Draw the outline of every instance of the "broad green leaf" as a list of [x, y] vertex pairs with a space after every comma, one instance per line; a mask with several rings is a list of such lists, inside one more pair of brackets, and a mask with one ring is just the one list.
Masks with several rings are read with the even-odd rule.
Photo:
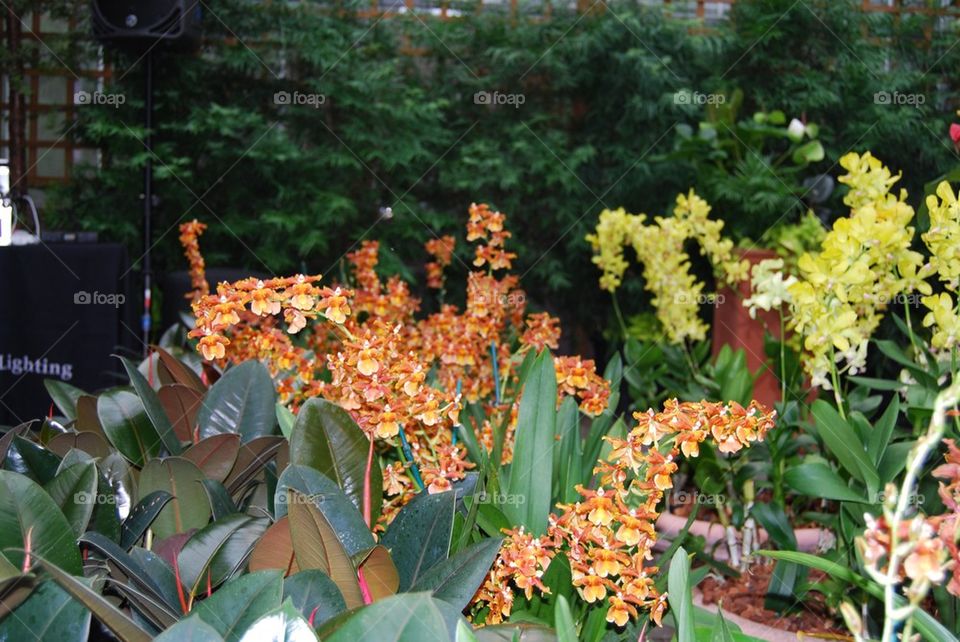
[[411, 502], [404, 506], [389, 527], [381, 540], [382, 544], [389, 549], [400, 576], [399, 591], [406, 591], [417, 582], [424, 572], [446, 558], [450, 545], [456, 499], [454, 491], [434, 494], [418, 493]]
[[[211, 583], [216, 586], [242, 573], [245, 566], [254, 548], [262, 538], [270, 524], [270, 520], [264, 517], [253, 517], [231, 534], [225, 543], [216, 553], [210, 565], [210, 573]], [[216, 521], [223, 521], [223, 517]]]
[[32, 557], [41, 557], [75, 575], [82, 575], [82, 563], [74, 534], [69, 523], [54, 501], [41, 487], [28, 478], [13, 472], [0, 470], [0, 553], [17, 568], [22, 568], [24, 560], [23, 550], [30, 549]]
[[875, 466], [868, 456], [864, 447], [857, 437], [853, 429], [845, 422], [831, 405], [823, 400], [816, 400], [811, 409], [816, 421], [818, 433], [825, 443], [827, 447], [837, 458], [839, 463], [855, 478], [865, 483], [871, 493], [876, 493], [880, 485], [879, 478]]
[[293, 427], [296, 420], [296, 416], [291, 410], [281, 403], [276, 403], [276, 415], [278, 424], [282, 435], [289, 440], [291, 436]]
[[316, 628], [347, 609], [342, 594], [333, 581], [322, 571], [315, 569], [310, 569], [288, 576], [283, 582], [283, 600], [290, 600], [300, 613]]
[[255, 519], [246, 515], [235, 514], [209, 524], [194, 533], [184, 545], [177, 557], [181, 581], [189, 594], [196, 595], [201, 587], [201, 583], [205, 584], [208, 578], [208, 572], [216, 554], [224, 547], [231, 536], [239, 529]]
[[839, 475], [823, 463], [808, 463], [788, 468], [784, 475], [784, 482], [794, 490], [808, 497], [821, 498], [838, 501], [848, 501], [864, 503], [872, 503], [848, 486]]
[[168, 626], [177, 620], [180, 610], [175, 594], [164, 590], [161, 581], [155, 580], [149, 568], [140, 563], [137, 558], [129, 554], [119, 546], [104, 535], [94, 532], [88, 532], [79, 540], [96, 557], [101, 557], [107, 562], [113, 582], [112, 586], [131, 602], [140, 613], [160, 628]]
[[562, 594], [557, 596], [555, 608], [555, 626], [558, 642], [578, 642], [576, 630], [576, 625], [571, 612], [569, 604]]
[[535, 535], [541, 535], [546, 532], [548, 515], [551, 507], [553, 452], [555, 437], [557, 388], [555, 368], [552, 355], [546, 349], [537, 359], [526, 381], [521, 398], [515, 434], [514, 452], [509, 476], [505, 488], [507, 494], [517, 500], [505, 505], [505, 511], [513, 524], [526, 527], [527, 531]]
[[358, 581], [357, 573], [350, 555], [341, 543], [337, 533], [311, 499], [295, 490], [290, 489], [288, 493], [288, 514], [292, 541], [298, 565], [302, 569], [318, 569], [329, 575], [341, 591], [348, 608], [354, 608], [363, 604], [363, 599]]
[[12, 614], [0, 621], [0, 640], [15, 642], [21, 641], [40, 642], [69, 642], [75, 640], [86, 640], [89, 633], [91, 613], [83, 604], [75, 600], [54, 581], [45, 581], [40, 584], [26, 600], [18, 606]]
[[209, 479], [204, 479], [202, 483], [210, 504], [212, 512], [212, 517], [215, 521], [234, 513], [238, 512], [237, 506], [232, 499], [223, 484], [215, 480]]
[[77, 417], [77, 403], [80, 397], [88, 393], [81, 389], [72, 385], [56, 379], [44, 379], [43, 383], [47, 391], [61, 413], [69, 420], [75, 420]]
[[888, 405], [883, 414], [874, 426], [867, 440], [867, 451], [870, 458], [879, 466], [880, 462], [893, 434], [900, 411], [899, 395], [893, 395]]
[[154, 642], [223, 642], [223, 637], [211, 626], [196, 616], [191, 616], [178, 622], [173, 626], [167, 629], [154, 639]]
[[128, 549], [138, 542], [163, 508], [173, 497], [168, 491], [158, 490], [150, 493], [141, 499], [121, 524], [120, 545], [123, 549]]
[[101, 394], [97, 399], [96, 406], [98, 420], [111, 443], [125, 457], [136, 466], [140, 467], [159, 453], [161, 441], [149, 418], [139, 397], [128, 390], [114, 389]]
[[916, 445], [916, 440], [910, 440], [889, 444], [886, 448], [882, 455], [878, 468], [878, 472], [882, 483], [892, 482], [906, 467], [907, 458], [910, 452]]
[[690, 583], [690, 561], [684, 548], [680, 547], [676, 552], [671, 560], [668, 577], [668, 597], [670, 608], [677, 626], [677, 634], [678, 642], [695, 642], [695, 629], [692, 596], [693, 587]]
[[558, 487], [555, 498], [561, 502], [571, 501], [569, 498], [576, 494], [574, 487], [579, 482], [581, 474], [582, 446], [582, 441], [580, 433], [580, 416], [576, 401], [573, 397], [566, 397], [563, 401], [557, 414], [557, 421], [556, 425], [559, 441], [554, 450], [554, 467], [556, 472], [555, 476]]
[[391, 597], [354, 612], [348, 617], [336, 620], [336, 626], [331, 630], [325, 626], [323, 633], [324, 642], [356, 642], [360, 640], [375, 640], [382, 642], [449, 640], [453, 637], [447, 627], [444, 616], [434, 599], [428, 593], [408, 593]]
[[97, 619], [110, 629], [116, 636], [125, 642], [150, 642], [152, 636], [144, 630], [135, 622], [111, 603], [88, 587], [81, 578], [75, 577], [70, 573], [63, 570], [54, 563], [42, 558], [38, 558], [45, 571], [68, 593], [75, 599], [85, 605]]
[[11, 471], [23, 474], [42, 485], [49, 483], [56, 475], [61, 465], [61, 460], [53, 453], [39, 445], [20, 436], [14, 436], [7, 452], [4, 467]]
[[758, 503], [751, 508], [751, 512], [765, 529], [772, 540], [782, 549], [795, 550], [797, 544], [795, 535], [792, 527], [782, 507], [776, 503]]
[[498, 538], [489, 538], [475, 544], [438, 564], [422, 575], [421, 579], [409, 590], [413, 591], [429, 591], [436, 597], [448, 602], [460, 610], [466, 607], [482, 583], [497, 556], [502, 540]]
[[197, 617], [209, 625], [228, 642], [234, 642], [240, 639], [248, 628], [258, 619], [280, 607], [282, 603], [283, 582], [279, 571], [258, 571], [241, 576], [225, 584], [210, 597], [201, 601], [196, 607], [193, 612]]
[[[364, 505], [364, 489], [370, 441], [346, 410], [326, 400], [315, 397], [307, 401], [299, 411], [290, 438], [291, 464], [310, 466], [334, 481], [361, 512]], [[376, 523], [382, 504], [382, 474], [378, 458], [374, 455], [370, 474], [372, 521]]]
[[276, 421], [275, 409], [276, 394], [272, 380], [264, 365], [258, 361], [250, 360], [231, 368], [208, 390], [197, 416], [201, 438], [223, 433], [238, 433], [245, 444], [255, 438], [273, 434]]
[[91, 461], [86, 463], [78, 463], [61, 470], [56, 477], [45, 485], [44, 489], [61, 510], [69, 523], [75, 537], [82, 535], [90, 521], [98, 496], [97, 492], [98, 482], [96, 464]]
[[235, 495], [242, 490], [247, 483], [258, 475], [269, 462], [276, 458], [288, 443], [283, 437], [271, 435], [257, 438], [242, 444], [233, 468], [223, 484], [231, 495]]
[[293, 489], [312, 499], [315, 506], [322, 512], [337, 534], [349, 556], [373, 547], [376, 543], [358, 510], [333, 481], [312, 468], [306, 466], [291, 464], [281, 475], [278, 481], [275, 495], [276, 517], [280, 518], [287, 513], [287, 488]]
[[170, 457], [161, 460], [157, 459], [149, 461], [142, 469], [140, 477], [140, 495], [145, 496], [155, 491], [161, 490], [169, 493], [174, 497], [162, 509], [151, 526], [158, 539], [165, 539], [175, 534], [205, 527], [210, 517], [210, 507], [202, 483], [204, 476], [194, 463], [179, 457]]
[[[248, 628], [244, 632], [239, 642], [315, 642], [317, 638], [312, 627], [296, 610], [290, 602], [285, 602], [282, 607], [261, 617]], [[362, 638], [357, 638], [351, 642], [356, 642]]]
[[717, 621], [711, 633], [710, 642], [734, 642], [734, 638], [726, 621], [722, 614], [722, 611], [718, 611], [717, 616]]
[[126, 358], [119, 356], [120, 361], [124, 367], [132, 385], [141, 402], [146, 414], [153, 426], [154, 430], [169, 454], [178, 456], [182, 450], [180, 441], [174, 432], [173, 427], [156, 392], [136, 366]]

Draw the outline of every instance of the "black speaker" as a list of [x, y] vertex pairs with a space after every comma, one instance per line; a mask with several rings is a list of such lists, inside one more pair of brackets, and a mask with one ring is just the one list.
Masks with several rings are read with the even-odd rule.
[[93, 31], [96, 38], [105, 44], [133, 50], [142, 50], [161, 44], [177, 50], [193, 50], [199, 47], [201, 38], [201, 9], [200, 0], [94, 0], [92, 4]]

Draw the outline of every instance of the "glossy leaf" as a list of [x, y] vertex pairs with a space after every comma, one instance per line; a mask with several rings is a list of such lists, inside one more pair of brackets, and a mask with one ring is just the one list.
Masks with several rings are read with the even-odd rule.
[[210, 504], [212, 512], [212, 516], [215, 521], [234, 513], [238, 512], [237, 507], [223, 485], [218, 481], [210, 479], [204, 479], [202, 483]]
[[269, 527], [252, 551], [248, 566], [250, 571], [273, 569], [281, 570], [286, 576], [296, 573], [301, 569], [297, 563], [292, 541], [288, 517], [284, 516]]
[[187, 386], [202, 394], [208, 389], [196, 372], [175, 357], [166, 350], [158, 346], [151, 346], [151, 349], [159, 356], [159, 361], [158, 376], [163, 380], [176, 383]]
[[[315, 397], [307, 401], [299, 411], [290, 438], [291, 463], [309, 466], [335, 481], [358, 510], [363, 510], [364, 485], [370, 441], [346, 410], [326, 400]], [[382, 474], [378, 459], [374, 456], [371, 474], [371, 505], [373, 523], [379, 516], [383, 495], [382, 484]]]
[[57, 379], [44, 379], [43, 384], [51, 398], [65, 418], [69, 420], [75, 420], [77, 417], [77, 403], [80, 397], [86, 394], [82, 389]]
[[156, 392], [134, 364], [124, 357], [118, 357], [122, 364], [153, 428], [168, 453], [172, 455], [179, 455], [182, 451], [182, 447], [170, 421]]
[[96, 464], [91, 461], [86, 463], [78, 463], [63, 469], [55, 478], [45, 485], [44, 489], [61, 510], [69, 523], [75, 537], [82, 535], [90, 521], [98, 496], [97, 492], [98, 482]]
[[54, 478], [60, 466], [61, 460], [53, 453], [39, 445], [20, 436], [14, 436], [8, 450], [4, 467], [12, 471], [24, 474], [42, 485], [46, 484]]
[[358, 556], [360, 560], [357, 566], [357, 572], [366, 584], [373, 602], [397, 593], [400, 581], [398, 572], [388, 550], [383, 545], [378, 545], [366, 552], [362, 553]]
[[277, 518], [287, 513], [287, 489], [291, 488], [311, 498], [315, 506], [320, 510], [336, 532], [348, 555], [352, 556], [375, 545], [373, 538], [360, 513], [334, 482], [314, 469], [299, 465], [290, 465], [278, 479], [275, 501]]
[[253, 518], [246, 515], [235, 514], [209, 524], [192, 534], [178, 554], [177, 558], [181, 581], [189, 594], [195, 595], [198, 591], [202, 582], [206, 582], [208, 578], [208, 570], [218, 552], [222, 549], [233, 534], [240, 528], [248, 524]]
[[86, 640], [90, 627], [91, 613], [84, 605], [74, 599], [56, 583], [52, 581], [46, 581], [39, 584], [27, 600], [20, 604], [12, 614], [0, 621], [0, 640], [15, 642], [21, 641], [40, 642], [66, 642], [76, 640]]
[[104, 598], [95, 592], [85, 584], [83, 580], [59, 568], [56, 564], [44, 559], [40, 558], [40, 563], [48, 574], [68, 593], [75, 599], [85, 605], [97, 619], [110, 629], [116, 636], [125, 642], [149, 642], [153, 637], [129, 617]]
[[426, 593], [408, 593], [391, 597], [336, 619], [323, 628], [321, 635], [325, 642], [356, 642], [360, 640], [375, 640], [382, 642], [449, 640], [454, 635], [459, 618], [452, 622], [452, 627], [448, 626], [447, 619], [441, 609], [442, 604]]
[[246, 630], [239, 642], [315, 642], [316, 638], [313, 629], [309, 624], [296, 610], [291, 603], [285, 603], [281, 608], [261, 617]]
[[557, 637], [558, 642], [578, 642], [575, 622], [572, 615], [569, 604], [566, 599], [562, 594], [558, 594], [554, 612], [554, 620]]
[[125, 549], [129, 549], [141, 538], [163, 508], [173, 497], [168, 491], [158, 490], [150, 493], [141, 499], [121, 525], [120, 546]]
[[157, 394], [164, 411], [172, 425], [175, 434], [180, 441], [190, 442], [194, 441], [195, 431], [197, 424], [197, 416], [203, 401], [202, 393], [191, 387], [177, 383], [161, 386]]
[[201, 438], [224, 433], [240, 434], [242, 442], [248, 442], [255, 438], [270, 435], [274, 430], [276, 421], [275, 414], [276, 394], [271, 377], [262, 362], [250, 360], [228, 369], [221, 379], [209, 389], [198, 414], [199, 433]]
[[194, 528], [203, 528], [210, 519], [210, 508], [205, 491], [201, 483], [204, 478], [202, 472], [190, 461], [176, 456], [160, 460], [152, 460], [141, 470], [140, 483], [140, 493], [144, 496], [158, 490], [166, 491], [172, 495], [173, 499], [163, 507], [153, 524], [152, 528], [159, 539], [164, 539], [176, 533], [182, 533]]
[[520, 402], [513, 456], [510, 472], [505, 488], [507, 494], [517, 500], [505, 505], [505, 511], [513, 524], [526, 527], [527, 531], [535, 535], [545, 534], [551, 504], [553, 454], [555, 431], [557, 388], [554, 361], [549, 351], [544, 351], [538, 358], [526, 380]]
[[339, 589], [333, 581], [322, 571], [315, 569], [310, 569], [296, 573], [286, 578], [283, 583], [283, 599], [291, 601], [294, 606], [307, 620], [312, 622], [315, 628], [320, 626], [331, 618], [346, 610], [346, 605]]
[[388, 528], [380, 542], [389, 550], [400, 576], [399, 590], [404, 591], [415, 584], [426, 571], [447, 557], [450, 545], [456, 499], [454, 491], [434, 494], [418, 493], [398, 514]]
[[115, 389], [101, 394], [97, 400], [97, 416], [103, 430], [114, 447], [136, 466], [142, 466], [159, 453], [161, 442], [147, 415], [140, 398], [129, 390]]
[[239, 640], [247, 629], [258, 619], [280, 607], [283, 588], [281, 574], [277, 571], [261, 571], [248, 573], [226, 584], [210, 597], [201, 601], [194, 610], [195, 615], [208, 624], [228, 642]]
[[95, 458], [103, 458], [110, 454], [112, 448], [100, 434], [93, 432], [69, 432], [53, 436], [47, 444], [47, 449], [58, 456], [63, 457], [71, 450], [76, 449], [84, 452]]
[[883, 414], [875, 424], [872, 432], [871, 432], [867, 441], [867, 451], [870, 458], [878, 465], [880, 462], [893, 434], [900, 411], [899, 395], [893, 395], [888, 405]]
[[195, 463], [207, 478], [222, 482], [226, 479], [236, 462], [240, 447], [240, 435], [225, 433], [205, 438], [191, 446], [183, 452], [183, 457]]
[[85, 394], [79, 397], [77, 401], [77, 415], [75, 428], [79, 432], [92, 432], [107, 437], [98, 417], [97, 404], [98, 406], [98, 398], [94, 396]]
[[250, 441], [241, 445], [233, 468], [224, 483], [229, 493], [235, 494], [241, 490], [247, 483], [261, 472], [266, 464], [277, 457], [287, 442], [282, 436], [265, 436]]
[[211, 626], [196, 616], [191, 616], [178, 622], [173, 626], [167, 629], [154, 639], [154, 642], [223, 642], [223, 637]]
[[289, 490], [288, 514], [293, 545], [299, 567], [303, 569], [316, 568], [329, 575], [341, 591], [348, 608], [354, 608], [363, 604], [363, 599], [359, 585], [356, 570], [350, 555], [344, 547], [332, 526], [310, 498], [295, 490]]
[[39, 486], [28, 478], [13, 472], [0, 470], [0, 553], [17, 568], [23, 568], [24, 554], [10, 549], [26, 549], [28, 536], [30, 541], [29, 548], [35, 556], [42, 557], [72, 574], [80, 575], [82, 570], [81, 560], [70, 524], [52, 498]]
[[251, 517], [249, 521], [238, 528], [227, 540], [214, 557], [210, 566], [210, 580], [214, 587], [242, 573], [254, 548], [258, 543], [270, 525], [270, 519], [263, 517]]
[[425, 573], [410, 591], [429, 591], [436, 597], [444, 600], [460, 610], [466, 607], [482, 583], [496, 558], [502, 540], [498, 538], [490, 538], [474, 544], [435, 566]]

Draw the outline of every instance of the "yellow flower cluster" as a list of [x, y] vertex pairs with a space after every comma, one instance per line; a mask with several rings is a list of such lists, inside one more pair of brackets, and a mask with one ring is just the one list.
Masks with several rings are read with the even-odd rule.
[[840, 181], [852, 187], [844, 201], [853, 208], [849, 216], [838, 220], [823, 240], [820, 252], [803, 254], [798, 263], [800, 279], [787, 289], [793, 302], [791, 327], [804, 336], [805, 368], [815, 384], [828, 390], [831, 386], [827, 376], [838, 365], [855, 375], [864, 365], [868, 340], [878, 325], [887, 307], [899, 297], [912, 291], [930, 294], [930, 286], [923, 280], [934, 271], [920, 253], [909, 249], [915, 230], [911, 225], [915, 211], [905, 202], [906, 191], [891, 195], [890, 188], [898, 179], [868, 152], [862, 156], [852, 152], [841, 159], [841, 164], [848, 172]]
[[[945, 181], [939, 184], [935, 195], [929, 195], [926, 202], [930, 218], [930, 230], [921, 236], [923, 240], [932, 253], [932, 262], [945, 288], [951, 292], [956, 293], [960, 284], [960, 202], [949, 184]], [[957, 346], [960, 335], [960, 321], [954, 300], [949, 292], [923, 297], [923, 304], [930, 310], [923, 322], [925, 326], [933, 326], [934, 332], [932, 343], [934, 347], [949, 350]]]
[[705, 339], [707, 327], [700, 319], [695, 303], [703, 299], [703, 286], [690, 272], [690, 257], [683, 248], [688, 240], [695, 240], [713, 265], [718, 282], [733, 285], [748, 276], [749, 262], [734, 257], [732, 241], [721, 236], [723, 221], [709, 219], [710, 206], [692, 190], [687, 194], [678, 195], [672, 217], [655, 217], [649, 225], [645, 214], [628, 214], [623, 208], [602, 211], [595, 232], [586, 237], [595, 254], [592, 260], [603, 271], [599, 285], [612, 293], [621, 285], [623, 275], [629, 265], [624, 255], [624, 247], [631, 244], [643, 268], [646, 289], [653, 294], [652, 303], [671, 343]]

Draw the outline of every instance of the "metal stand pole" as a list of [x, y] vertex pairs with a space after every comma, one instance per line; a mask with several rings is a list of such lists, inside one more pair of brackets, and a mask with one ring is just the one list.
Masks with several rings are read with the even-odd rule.
[[144, 143], [148, 153], [145, 164], [144, 173], [143, 204], [143, 243], [144, 251], [142, 261], [144, 289], [143, 294], [144, 306], [142, 320], [143, 350], [144, 356], [149, 355], [149, 349], [152, 320], [151, 313], [151, 285], [152, 271], [151, 262], [152, 240], [152, 206], [153, 202], [152, 185], [153, 164], [152, 159], [153, 81], [153, 52], [146, 54], [145, 61], [145, 120], [146, 134]]

